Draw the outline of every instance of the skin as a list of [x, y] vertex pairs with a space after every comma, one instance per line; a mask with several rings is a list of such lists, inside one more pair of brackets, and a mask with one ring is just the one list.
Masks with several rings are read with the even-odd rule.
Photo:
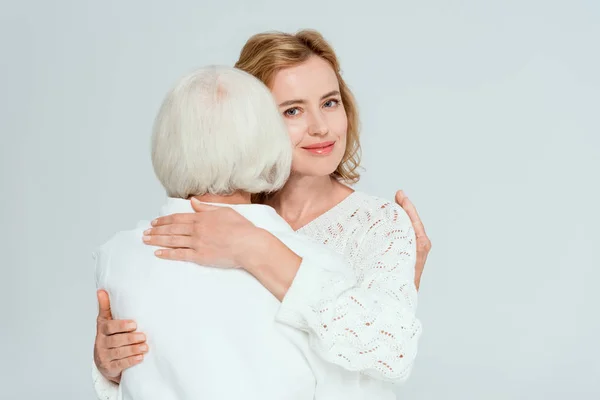
[[[277, 73], [270, 88], [287, 126], [294, 147], [292, 173], [287, 183], [268, 203], [296, 230], [309, 223], [351, 194], [353, 190], [330, 177], [342, 160], [346, 144], [347, 118], [341, 100], [337, 78], [331, 66], [320, 57], [312, 57], [305, 62]], [[202, 204], [196, 200], [211, 202], [205, 196], [191, 199], [195, 214], [176, 214], [159, 218], [152, 222], [152, 227], [144, 233], [143, 241], [149, 245], [160, 247], [155, 253], [158, 258], [186, 261], [223, 268], [243, 268], [251, 274], [278, 299], [282, 301], [300, 266], [302, 259], [271, 234], [255, 226], [232, 209]], [[99, 295], [100, 308], [94, 358], [102, 374], [115, 382], [119, 381], [122, 371], [142, 361], [139, 357], [145, 353], [140, 347], [141, 342], [133, 336], [134, 325], [126, 325], [134, 321], [117, 321], [110, 319], [108, 296]], [[415, 269], [415, 284], [418, 290], [423, 270], [431, 245], [417, 211], [402, 191], [398, 191], [395, 200], [409, 214], [417, 239], [417, 259]], [[327, 154], [316, 154], [305, 147], [323, 142], [334, 142], [333, 149]]]
[[97, 332], [94, 349], [94, 361], [100, 372], [108, 379], [116, 383], [119, 383], [122, 371], [132, 366], [140, 363], [143, 359], [144, 354], [148, 351], [145, 334], [139, 332], [135, 332], [137, 328], [135, 321], [127, 320], [113, 320], [110, 305], [108, 293], [100, 289], [97, 293], [99, 308], [97, 320]]

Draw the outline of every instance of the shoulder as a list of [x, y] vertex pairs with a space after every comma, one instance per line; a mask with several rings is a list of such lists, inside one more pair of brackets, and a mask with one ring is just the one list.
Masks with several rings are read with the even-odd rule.
[[358, 212], [364, 220], [361, 226], [362, 233], [360, 243], [361, 252], [368, 254], [376, 253], [380, 257], [399, 259], [408, 257], [414, 260], [416, 246], [415, 233], [408, 214], [395, 202], [362, 193], [357, 193], [355, 200]]
[[94, 258], [102, 257], [106, 258], [112, 253], [125, 250], [133, 250], [137, 248], [150, 247], [143, 244], [142, 239], [144, 230], [151, 226], [149, 221], [140, 221], [136, 227], [136, 228], [128, 230], [120, 231], [112, 235], [108, 240], [93, 251]]
[[408, 228], [412, 226], [410, 219], [405, 210], [393, 201], [370, 195], [362, 192], [356, 191], [348, 198], [350, 205], [356, 214], [362, 221], [367, 230], [378, 230], [386, 228], [399, 228], [404, 227]]
[[95, 273], [97, 286], [107, 288], [111, 286], [112, 277], [118, 277], [130, 270], [135, 269], [138, 264], [150, 265], [158, 259], [153, 255], [154, 248], [143, 243], [142, 239], [143, 231], [148, 228], [144, 225], [130, 230], [120, 231], [114, 234], [104, 243], [92, 252], [92, 256], [95, 261]]

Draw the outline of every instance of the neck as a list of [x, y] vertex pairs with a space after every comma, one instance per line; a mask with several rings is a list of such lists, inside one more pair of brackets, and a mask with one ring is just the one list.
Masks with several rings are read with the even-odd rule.
[[333, 193], [339, 183], [329, 176], [320, 177], [308, 176], [301, 176], [292, 174], [284, 187], [273, 196], [269, 201], [269, 205], [273, 207], [283, 218], [293, 225], [299, 221], [311, 218], [315, 211], [329, 208], [330, 204], [334, 198]]
[[229, 204], [233, 205], [238, 204], [251, 204], [251, 194], [237, 191], [232, 194], [228, 195], [224, 195], [206, 194], [202, 195], [192, 196], [189, 198], [193, 197], [202, 202], [209, 203], [214, 203]]

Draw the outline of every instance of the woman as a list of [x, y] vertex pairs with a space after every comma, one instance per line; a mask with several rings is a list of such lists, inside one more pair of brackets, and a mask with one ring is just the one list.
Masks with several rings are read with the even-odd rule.
[[[144, 233], [144, 243], [165, 248], [156, 252], [158, 257], [174, 260], [184, 260], [217, 267], [234, 264], [246, 269], [282, 302], [278, 321], [308, 332], [312, 349], [323, 359], [355, 374], [352, 381], [358, 388], [364, 381], [359, 374], [367, 375], [377, 381], [400, 382], [407, 378], [416, 354], [416, 343], [421, 326], [414, 316], [418, 283], [430, 245], [412, 205], [399, 193], [397, 199], [412, 216], [410, 222], [403, 209], [385, 201], [354, 191], [346, 185], [357, 181], [359, 160], [358, 117], [353, 97], [341, 76], [336, 55], [322, 36], [315, 31], [302, 31], [295, 35], [272, 33], [255, 35], [245, 45], [236, 66], [260, 79], [270, 88], [286, 124], [294, 146], [292, 173], [286, 185], [277, 194], [261, 200], [273, 207], [298, 233], [305, 234], [344, 255], [347, 261], [344, 273], [332, 273], [317, 260], [302, 259], [280, 242], [259, 229], [249, 229], [240, 215], [230, 210], [216, 209], [193, 203], [197, 213], [167, 216], [154, 221], [154, 228]], [[136, 338], [134, 321], [110, 321], [108, 299], [100, 292], [99, 297], [103, 318], [99, 319], [95, 353], [96, 364], [106, 366], [104, 375], [117, 381], [123, 369], [140, 362], [135, 357], [141, 355], [144, 338]], [[119, 338], [109, 350], [104, 332]], [[421, 250], [416, 254], [411, 221]]]

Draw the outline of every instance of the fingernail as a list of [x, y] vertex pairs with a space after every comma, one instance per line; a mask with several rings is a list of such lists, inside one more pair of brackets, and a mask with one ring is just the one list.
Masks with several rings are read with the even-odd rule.
[[139, 346], [140, 351], [145, 352], [148, 350], [148, 346], [144, 344]]
[[156, 250], [155, 253], [156, 256], [160, 256], [162, 255], [162, 251], [160, 250]]
[[140, 333], [141, 334], [136, 334], [134, 338], [136, 341], [141, 342], [146, 340], [145, 335]]
[[136, 324], [132, 322], [126, 325], [126, 329], [128, 330], [132, 330], [136, 329]]
[[151, 231], [151, 229], [148, 229], [144, 231], [143, 234], [145, 235], [149, 235]]
[[197, 198], [193, 197], [192, 197], [191, 201], [196, 203], [200, 203], [200, 202]]
[[136, 355], [135, 358], [136, 361], [140, 361], [143, 360], [143, 355]]
[[151, 236], [143, 236], [143, 241], [145, 242], [149, 242], [151, 238], [149, 237]]
[[155, 226], [157, 224], [157, 220], [156, 219], [152, 221], [151, 224], [153, 226]]

